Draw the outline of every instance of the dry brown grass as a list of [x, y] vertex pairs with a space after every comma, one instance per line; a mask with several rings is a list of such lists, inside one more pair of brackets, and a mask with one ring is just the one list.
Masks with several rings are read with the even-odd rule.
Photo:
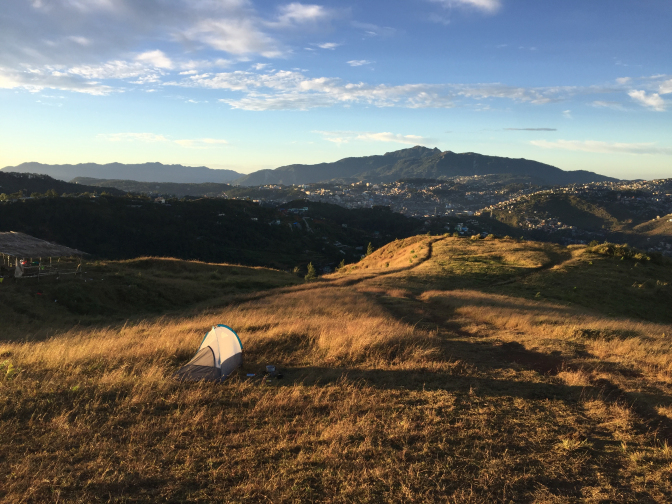
[[[670, 502], [672, 495], [670, 325], [610, 317], [575, 305], [509, 296], [472, 288], [445, 288], [461, 269], [474, 282], [486, 270], [500, 267], [501, 277], [530, 274], [572, 257], [545, 245], [502, 242], [501, 261], [490, 262], [498, 243], [421, 237], [414, 243], [394, 244], [364, 259], [357, 269], [338, 273], [318, 282], [239, 297], [238, 302], [200, 308], [198, 312], [137, 318], [123, 325], [79, 327], [37, 343], [7, 341], [0, 345], [0, 498], [5, 502], [590, 502]], [[269, 383], [241, 376], [220, 384], [174, 382], [170, 375], [193, 354], [205, 332], [214, 323], [226, 323], [237, 330], [245, 347], [244, 372], [259, 372], [267, 362], [279, 366], [286, 378]], [[407, 270], [405, 262], [415, 253], [421, 261]], [[470, 261], [463, 245], [481, 260]], [[523, 247], [517, 264], [515, 247]]]

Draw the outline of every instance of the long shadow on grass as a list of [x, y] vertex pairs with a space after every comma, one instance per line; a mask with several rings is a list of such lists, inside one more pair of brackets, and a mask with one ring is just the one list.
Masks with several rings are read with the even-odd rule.
[[[425, 324], [425, 329], [435, 328], [444, 337], [427, 341], [436, 341], [435, 349], [445, 362], [458, 361], [472, 366], [481, 373], [520, 368], [535, 371], [540, 374], [540, 382], [509, 380], [455, 376], [445, 373], [424, 373], [413, 371], [391, 371], [389, 377], [384, 370], [378, 380], [371, 383], [381, 387], [391, 383], [406, 388], [406, 382], [425, 387], [464, 392], [466, 386], [468, 391], [481, 390], [493, 395], [507, 395], [524, 398], [544, 398], [575, 402], [582, 396], [602, 399], [607, 404], [627, 405], [633, 409], [642, 420], [641, 431], [653, 430], [663, 438], [672, 441], [672, 420], [658, 413], [656, 406], [671, 404], [671, 398], [663, 393], [657, 394], [628, 393], [608, 379], [600, 379], [585, 387], [549, 383], [549, 379], [563, 370], [585, 369], [584, 361], [576, 365], [573, 358], [557, 352], [545, 353], [527, 349], [519, 343], [480, 338], [462, 330], [458, 324], [452, 320], [455, 307], [472, 305], [506, 309], [530, 311], [534, 314], [552, 315], [562, 321], [572, 315], [572, 310], [561, 307], [549, 307], [541, 303], [537, 306], [528, 302], [521, 306], [501, 297], [470, 300], [459, 298], [449, 298], [436, 303], [406, 299], [402, 301], [372, 293], [363, 293], [375, 302], [393, 318], [406, 323]], [[638, 377], [638, 372], [631, 368], [611, 362], [598, 359], [584, 350], [575, 351], [577, 357], [588, 360], [588, 367], [607, 370], [623, 376]], [[366, 382], [376, 376], [377, 371], [369, 371], [362, 377]], [[355, 376], [360, 370], [347, 370], [346, 374]], [[621, 339], [630, 335], [609, 335]]]

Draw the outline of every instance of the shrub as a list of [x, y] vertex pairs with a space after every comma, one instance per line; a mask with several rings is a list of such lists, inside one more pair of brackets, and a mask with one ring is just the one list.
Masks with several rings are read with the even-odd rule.
[[310, 264], [309, 262], [307, 269], [307, 273], [304, 278], [309, 281], [314, 280], [317, 278], [317, 274], [315, 269], [311, 262]]
[[588, 249], [591, 252], [607, 256], [615, 257], [619, 257], [623, 260], [624, 259], [639, 261], [650, 261], [651, 257], [644, 252], [630, 247], [626, 244], [623, 245], [607, 242], [600, 244], [593, 245], [592, 241]]

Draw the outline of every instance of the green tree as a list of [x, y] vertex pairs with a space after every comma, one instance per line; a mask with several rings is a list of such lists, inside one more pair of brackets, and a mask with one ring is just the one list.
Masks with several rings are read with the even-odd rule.
[[341, 269], [345, 268], [345, 259], [342, 259], [342, 260], [337, 267], [337, 270], [341, 270]]
[[370, 241], [367, 247], [366, 254], [367, 256], [371, 255], [374, 251], [374, 249], [371, 242]]
[[315, 269], [311, 262], [310, 264], [309, 262], [307, 269], [307, 273], [304, 278], [309, 281], [314, 280], [317, 278], [317, 274]]

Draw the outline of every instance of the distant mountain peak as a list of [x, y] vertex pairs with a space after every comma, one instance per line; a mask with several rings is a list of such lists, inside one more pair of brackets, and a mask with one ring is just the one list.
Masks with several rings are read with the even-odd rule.
[[334, 162], [311, 165], [295, 164], [252, 173], [232, 182], [237, 185], [252, 186], [268, 184], [305, 184], [335, 181], [364, 181], [373, 183], [390, 182], [404, 178], [445, 179], [457, 176], [467, 176], [497, 174], [506, 174], [531, 177], [534, 182], [541, 185], [558, 185], [615, 180], [592, 172], [576, 171], [565, 171], [550, 165], [531, 160], [493, 156], [474, 153], [457, 153], [418, 145], [413, 147], [378, 155], [345, 158]]
[[441, 150], [436, 147], [432, 149], [419, 145], [413, 147], [390, 152], [385, 153], [384, 156], [390, 157], [401, 158], [423, 158], [435, 155], [441, 153]]

